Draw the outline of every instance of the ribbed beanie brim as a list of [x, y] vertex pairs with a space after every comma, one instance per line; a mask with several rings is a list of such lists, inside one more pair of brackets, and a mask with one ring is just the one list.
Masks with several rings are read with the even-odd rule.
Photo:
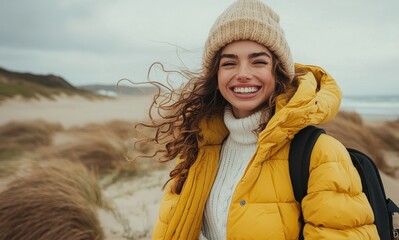
[[203, 60], [203, 69], [206, 73], [210, 69], [213, 59], [219, 50], [231, 42], [242, 40], [250, 40], [255, 41], [265, 46], [276, 55], [285, 71], [292, 81], [295, 73], [294, 64], [290, 50], [282, 29], [279, 24], [279, 16], [270, 8], [258, 0], [238, 0], [225, 10], [218, 18], [211, 29], [205, 45]]

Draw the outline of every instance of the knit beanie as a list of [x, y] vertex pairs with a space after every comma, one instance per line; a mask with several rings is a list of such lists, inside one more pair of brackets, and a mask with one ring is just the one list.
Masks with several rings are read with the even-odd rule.
[[279, 24], [279, 16], [269, 7], [258, 0], [238, 0], [225, 10], [218, 18], [211, 29], [205, 45], [203, 60], [203, 68], [204, 72], [208, 72], [211, 67], [212, 61], [218, 51], [229, 43], [240, 40], [250, 40], [255, 41], [265, 46], [276, 55], [281, 63], [282, 67], [286, 72], [292, 81], [295, 72], [294, 65], [290, 50], [282, 29]]

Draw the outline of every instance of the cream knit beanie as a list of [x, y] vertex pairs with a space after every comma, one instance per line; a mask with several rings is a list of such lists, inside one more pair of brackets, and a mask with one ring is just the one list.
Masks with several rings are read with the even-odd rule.
[[225, 10], [218, 18], [211, 29], [205, 45], [203, 60], [203, 69], [205, 72], [209, 71], [213, 59], [218, 51], [229, 43], [240, 40], [250, 40], [255, 41], [265, 46], [278, 57], [281, 63], [283, 68], [288, 74], [292, 81], [295, 71], [292, 56], [288, 44], [285, 39], [283, 31], [279, 24], [279, 16], [270, 8], [258, 0], [238, 0]]

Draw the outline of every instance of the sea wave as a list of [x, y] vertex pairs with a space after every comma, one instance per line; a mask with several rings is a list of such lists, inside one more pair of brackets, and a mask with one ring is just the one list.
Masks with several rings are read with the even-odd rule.
[[358, 113], [365, 118], [370, 119], [379, 119], [384, 120], [399, 119], [399, 95], [397, 96], [345, 96], [342, 101], [341, 110], [357, 112]]

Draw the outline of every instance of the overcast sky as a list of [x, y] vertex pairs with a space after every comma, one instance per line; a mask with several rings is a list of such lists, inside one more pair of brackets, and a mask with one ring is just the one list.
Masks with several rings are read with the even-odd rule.
[[[55, 74], [63, 77], [74, 85], [101, 83], [106, 84], [115, 84], [120, 78], [128, 78], [136, 82], [145, 81], [148, 68], [153, 62], [161, 61], [171, 68], [183, 67], [178, 55], [188, 68], [196, 69], [200, 67], [203, 46], [212, 25], [219, 14], [233, 2], [233, 0], [117, 0], [111, 1], [107, 0], [0, 0], [0, 66], [11, 70], [44, 74]], [[399, 85], [399, 0], [374, 1], [376, 0], [338, 0], [334, 1], [320, 0], [307, 0], [295, 1], [269, 0], [264, 2], [270, 6], [278, 13], [295, 61], [307, 64], [320, 65], [334, 76], [346, 95], [370, 94], [374, 95], [389, 94], [398, 95]], [[165, 77], [158, 75], [159, 80]]]

